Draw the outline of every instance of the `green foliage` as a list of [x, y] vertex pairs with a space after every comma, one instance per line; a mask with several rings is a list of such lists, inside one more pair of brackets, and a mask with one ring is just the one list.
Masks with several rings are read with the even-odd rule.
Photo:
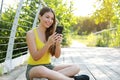
[[117, 28], [117, 32], [116, 30], [112, 35], [111, 33], [111, 37], [112, 39], [110, 41], [110, 42], [109, 46], [112, 47], [120, 47], [120, 26], [118, 26]]
[[109, 47], [119, 47], [120, 45], [119, 38], [120, 40], [119, 35], [120, 37], [119, 27], [118, 27], [120, 24], [120, 5], [119, 7], [120, 3], [119, 0], [103, 0], [101, 6], [98, 10], [97, 9], [92, 17], [94, 20], [96, 24], [98, 24], [102, 22], [108, 22], [109, 24], [110, 25], [106, 28], [113, 28], [113, 27], [117, 29], [115, 30], [109, 31], [105, 31], [98, 36], [97, 42], [96, 46]]
[[105, 30], [107, 31], [105, 31], [99, 35], [98, 36], [96, 46], [101, 47], [108, 47], [109, 46], [108, 43], [109, 45], [110, 36], [109, 31]]
[[77, 21], [76, 19], [77, 23], [77, 24], [73, 26], [73, 31], [77, 31], [75, 32], [79, 35], [88, 35], [95, 32], [100, 31], [104, 29], [107, 29], [109, 24], [109, 22], [103, 22], [96, 24], [93, 18], [89, 17], [77, 17]]
[[[100, 8], [96, 10], [93, 16], [92, 16], [94, 19], [96, 23], [97, 24], [101, 22], [104, 22], [109, 21], [107, 22], [111, 21], [115, 14], [114, 9], [115, 8], [117, 7], [115, 6], [118, 2], [118, 0], [103, 0]], [[100, 2], [101, 2], [101, 1], [100, 0]]]
[[96, 44], [96, 39], [97, 41], [96, 35], [91, 33], [91, 35], [90, 33], [87, 37], [87, 46], [95, 46]]
[[120, 36], [120, 31], [118, 28], [116, 32], [116, 30], [112, 31], [106, 30], [97, 36], [97, 41], [96, 46], [103, 47], [119, 47], [120, 45], [120, 40], [119, 42]]
[[[76, 31], [76, 34], [80, 35], [84, 36], [83, 35], [87, 38], [84, 40], [80, 39], [81, 42], [86, 41], [87, 45], [89, 46], [93, 46], [95, 45], [101, 47], [119, 47], [120, 45], [120, 27], [119, 29], [120, 23], [120, 1], [118, 0], [96, 0], [101, 3], [100, 4], [99, 8], [95, 11], [93, 15], [88, 17], [81, 17], [81, 16], [77, 18], [77, 24], [73, 26], [73, 31]], [[89, 34], [92, 33], [99, 31], [102, 31], [100, 30], [104, 30], [103, 32], [98, 35]], [[116, 28], [115, 30], [113, 29], [114, 30], [109, 30], [109, 28]], [[85, 36], [88, 35], [88, 37]]]
[[5, 10], [2, 14], [0, 22], [0, 63], [4, 61], [6, 59], [4, 58], [6, 55], [6, 50], [7, 52], [8, 43], [10, 34], [11, 30], [10, 32], [12, 25], [15, 13], [15, 10], [11, 7], [8, 8], [10, 9], [5, 9]]
[[72, 41], [71, 35], [70, 34], [66, 34], [62, 36], [64, 37], [62, 44], [63, 44], [63, 47], [67, 47], [71, 45]]

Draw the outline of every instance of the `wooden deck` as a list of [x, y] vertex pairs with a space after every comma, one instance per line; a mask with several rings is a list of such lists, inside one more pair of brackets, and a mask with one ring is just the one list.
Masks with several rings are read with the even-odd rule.
[[[62, 50], [62, 54], [60, 58], [58, 59], [54, 59], [53, 57], [53, 62], [55, 65], [62, 64], [77, 64], [80, 66], [81, 72], [80, 70], [79, 74], [86, 74], [90, 76], [90, 80], [120, 80], [120, 67], [119, 69], [120, 65], [120, 48], [116, 49], [118, 48], [101, 48], [91, 47], [93, 48], [89, 47], [86, 47], [82, 48], [63, 48]], [[17, 69], [8, 75], [3, 76], [0, 80], [26, 80], [25, 77], [25, 73], [26, 65], [24, 66], [22, 66]], [[5, 79], [5, 77], [6, 77], [8, 78]], [[16, 70], [16, 74], [15, 72]], [[18, 73], [18, 77], [17, 75]], [[4, 77], [4, 79], [2, 78]]]

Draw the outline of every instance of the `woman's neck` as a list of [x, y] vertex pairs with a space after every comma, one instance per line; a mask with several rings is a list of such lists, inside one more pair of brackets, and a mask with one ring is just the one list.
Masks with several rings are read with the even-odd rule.
[[40, 32], [45, 33], [46, 29], [45, 27], [40, 24], [39, 24], [38, 28]]
[[44, 26], [39, 25], [37, 29], [38, 29], [38, 34], [41, 40], [41, 41], [45, 43], [46, 41], [46, 37], [45, 33], [46, 29]]

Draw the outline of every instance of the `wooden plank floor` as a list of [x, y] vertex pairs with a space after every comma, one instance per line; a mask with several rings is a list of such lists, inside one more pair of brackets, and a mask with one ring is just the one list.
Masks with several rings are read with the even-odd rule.
[[[120, 80], [120, 67], [119, 69], [120, 65], [120, 48], [116, 49], [118, 48], [104, 48], [88, 47], [81, 48], [83, 47], [79, 48], [62, 48], [62, 54], [60, 58], [58, 59], [53, 58], [53, 64], [57, 65], [60, 64], [77, 64], [80, 66], [81, 72], [80, 70], [79, 74], [86, 74], [90, 76], [90, 80]], [[0, 78], [0, 80], [26, 80], [25, 77], [25, 70], [26, 66], [23, 66], [23, 68], [21, 68], [21, 72], [23, 73], [19, 74], [15, 79], [15, 77], [10, 79], [10, 76], [9, 79], [4, 79]]]

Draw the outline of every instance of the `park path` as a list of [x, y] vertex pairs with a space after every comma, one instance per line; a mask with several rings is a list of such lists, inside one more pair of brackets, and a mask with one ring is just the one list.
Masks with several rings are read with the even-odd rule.
[[76, 40], [73, 40], [71, 46], [70, 47], [78, 48], [79, 47], [87, 47], [85, 44], [81, 43]]
[[[90, 76], [90, 80], [120, 80], [120, 67], [119, 69], [120, 65], [120, 48], [116, 48], [100, 47], [87, 47], [84, 45], [80, 43], [75, 42], [70, 46], [72, 47], [66, 48], [62, 48], [62, 54], [60, 58], [58, 59], [53, 58], [53, 62], [55, 65], [60, 64], [77, 64], [79, 65], [81, 70], [79, 74], [86, 74]], [[26, 80], [25, 77], [26, 64], [24, 65], [23, 65], [17, 68], [10, 73], [8, 74], [6, 74], [1, 77], [0, 76], [0, 80]]]

